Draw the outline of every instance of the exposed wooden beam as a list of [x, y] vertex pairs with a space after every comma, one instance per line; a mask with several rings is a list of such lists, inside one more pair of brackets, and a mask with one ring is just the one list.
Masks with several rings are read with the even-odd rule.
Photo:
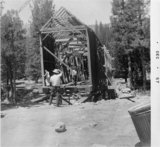
[[86, 28], [86, 27], [82, 25], [83, 26], [79, 26], [67, 27], [54, 28], [50, 28], [42, 30], [41, 33], [44, 33], [42, 34], [46, 33], [59, 32], [72, 31], [85, 30]]
[[89, 38], [88, 29], [86, 29], [87, 42], [88, 56], [88, 61], [89, 75], [89, 79], [91, 83], [91, 86], [93, 84], [92, 81], [92, 74], [91, 70], [92, 72], [91, 65], [91, 58], [90, 47], [90, 43]]
[[50, 51], [47, 47], [43, 46], [44, 49], [55, 58], [62, 64], [72, 71], [72, 67], [71, 69], [67, 64], [62, 61], [55, 55]]
[[42, 42], [41, 33], [39, 37], [40, 43], [40, 47], [41, 61], [41, 66], [42, 80], [43, 86], [45, 86], [44, 79], [44, 68], [43, 55]]
[[46, 37], [43, 37], [42, 41], [43, 41], [51, 34], [49, 33], [44, 36]]
[[54, 16], [52, 16], [41, 29], [40, 31], [43, 31], [41, 30], [45, 29], [45, 26], [46, 28], [48, 24], [52, 21], [53, 17]]

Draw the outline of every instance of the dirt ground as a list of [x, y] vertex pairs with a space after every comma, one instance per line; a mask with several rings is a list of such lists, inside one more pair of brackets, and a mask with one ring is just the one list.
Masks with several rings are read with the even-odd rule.
[[[2, 143], [2, 147], [88, 147], [92, 146], [121, 147], [133, 147], [140, 141], [137, 135], [133, 124], [129, 114], [128, 109], [133, 106], [146, 101], [150, 101], [150, 97], [146, 95], [138, 95], [130, 101], [126, 99], [118, 99], [105, 101], [103, 100], [96, 103], [89, 103], [89, 102], [77, 105], [68, 106], [64, 105], [58, 108], [53, 105], [48, 105], [48, 103], [44, 102], [34, 105], [26, 107], [20, 107], [9, 109], [2, 111], [5, 116], [1, 120], [1, 129], [2, 135], [1, 139]], [[55, 132], [54, 128], [57, 122], [64, 122], [66, 125], [66, 131], [62, 133]]]

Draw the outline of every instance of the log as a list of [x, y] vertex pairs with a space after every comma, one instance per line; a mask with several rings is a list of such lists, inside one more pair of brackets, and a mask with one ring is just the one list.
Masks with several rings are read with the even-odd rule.
[[49, 97], [45, 95], [46, 96], [42, 96], [32, 100], [30, 101], [34, 103], [43, 101], [49, 99]]
[[91, 99], [88, 97], [82, 97], [76, 102], [79, 103], [83, 103]]

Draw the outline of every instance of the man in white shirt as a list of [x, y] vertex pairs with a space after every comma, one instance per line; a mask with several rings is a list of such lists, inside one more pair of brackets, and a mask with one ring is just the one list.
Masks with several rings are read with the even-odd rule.
[[50, 78], [50, 83], [52, 87], [51, 90], [50, 100], [49, 103], [51, 105], [53, 99], [53, 95], [57, 94], [56, 95], [56, 106], [58, 107], [62, 102], [60, 91], [61, 79], [61, 78], [63, 74], [63, 72], [62, 71], [58, 69], [54, 69], [53, 72], [53, 74]]
[[50, 75], [48, 71], [46, 70], [45, 69], [45, 73], [44, 77], [46, 78], [45, 81], [46, 86], [50, 86]]

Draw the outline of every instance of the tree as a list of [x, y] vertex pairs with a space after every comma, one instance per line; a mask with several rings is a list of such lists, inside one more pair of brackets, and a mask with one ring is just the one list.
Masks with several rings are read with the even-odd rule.
[[52, 17], [53, 10], [54, 8], [52, 5], [52, 0], [35, 0], [34, 3], [32, 10], [32, 22], [30, 28], [30, 36], [28, 36], [27, 43], [27, 50], [28, 48], [27, 55], [28, 58], [26, 67], [26, 73], [29, 77], [30, 76], [37, 82], [38, 80], [41, 76], [40, 56], [40, 51], [39, 46], [40, 48], [39, 39], [39, 35], [41, 27]]
[[23, 76], [24, 72], [25, 56], [25, 44], [24, 46], [25, 40], [25, 31], [23, 28], [23, 24], [19, 17], [17, 12], [13, 10], [9, 11], [7, 11], [7, 13], [2, 16], [2, 76], [3, 82], [5, 82], [7, 86], [11, 88], [12, 94], [11, 99], [13, 103], [15, 102], [16, 94], [16, 78]]
[[[147, 23], [146, 26], [148, 26], [148, 22], [146, 21], [147, 17], [145, 12], [147, 7], [146, 2], [145, 0], [133, 0], [135, 1], [129, 0], [120, 0], [122, 1], [117, 0], [113, 0], [112, 7], [112, 12], [113, 14], [111, 18], [111, 24], [114, 36], [113, 39], [112, 43], [111, 43], [114, 49], [115, 59], [120, 63], [116, 65], [118, 66], [122, 69], [127, 69], [125, 64], [123, 64], [123, 60], [120, 59], [123, 58], [127, 55], [128, 57], [128, 76], [130, 80], [131, 86], [130, 84], [131, 88], [134, 80], [135, 81], [134, 77], [135, 77], [133, 73], [135, 73], [136, 67], [140, 68], [140, 71], [142, 75], [143, 80], [143, 86], [145, 90], [145, 65], [144, 60], [145, 62], [145, 57], [148, 57], [149, 52], [149, 47], [147, 43], [150, 40], [149, 35], [150, 34], [146, 35], [145, 36], [144, 30], [147, 30], [145, 32], [150, 32], [148, 27], [145, 27], [145, 23]], [[146, 55], [144, 52], [145, 49]], [[141, 63], [138, 61], [141, 60]], [[137, 61], [134, 59], [138, 59]]]
[[[97, 20], [95, 23], [95, 32], [97, 36], [100, 40], [102, 43], [102, 44], [106, 45], [107, 49], [109, 49], [109, 43], [112, 39], [112, 32], [111, 28], [109, 24], [104, 24], [101, 22], [98, 24]], [[111, 50], [110, 50], [111, 52], [113, 51]]]
[[97, 20], [96, 19], [95, 26], [95, 32], [98, 37], [99, 34], [99, 28]]

